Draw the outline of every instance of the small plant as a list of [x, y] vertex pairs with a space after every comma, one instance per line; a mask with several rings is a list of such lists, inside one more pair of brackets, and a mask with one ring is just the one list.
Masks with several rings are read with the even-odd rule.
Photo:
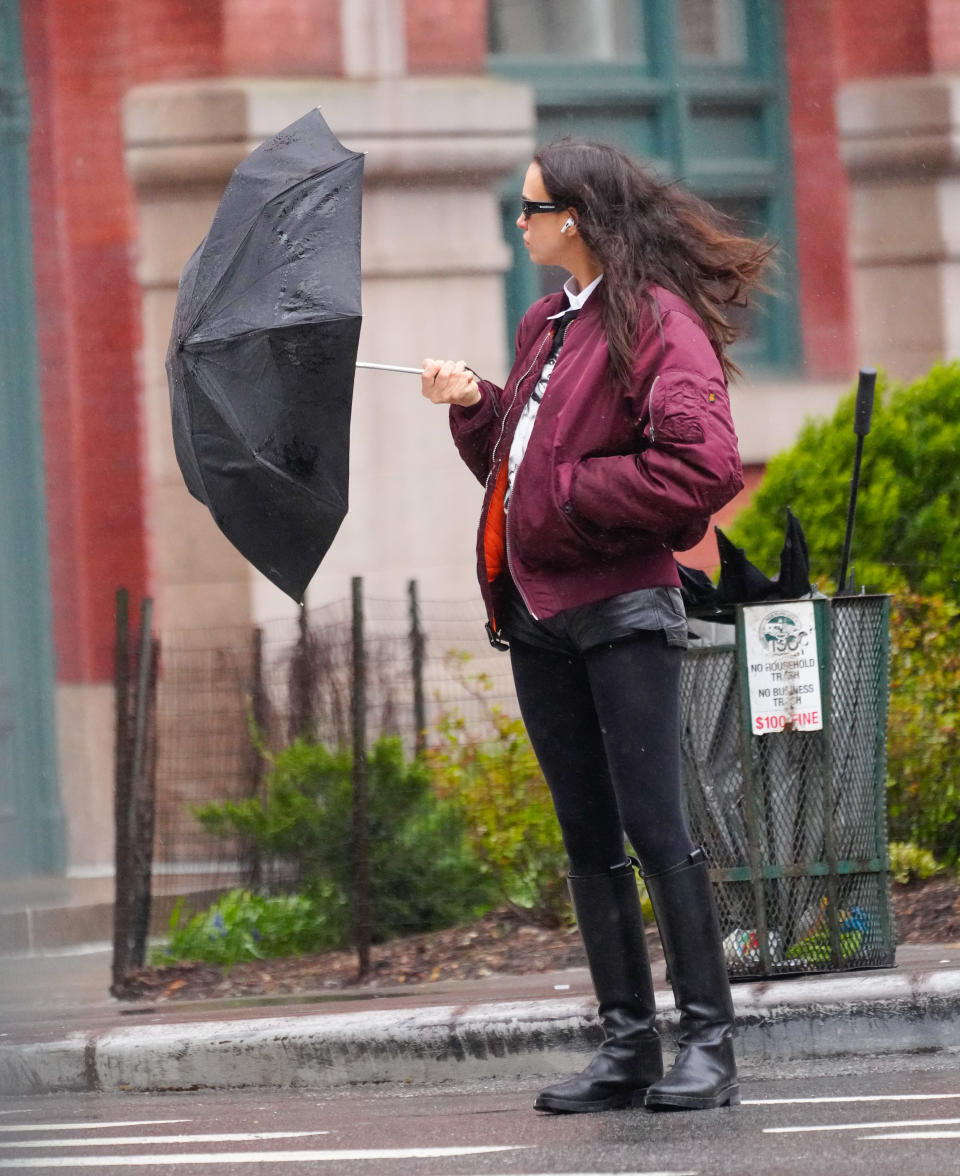
[[207, 909], [183, 921], [183, 898], [177, 902], [169, 919], [169, 943], [151, 953], [153, 965], [169, 964], [182, 960], [197, 960], [230, 968], [239, 961], [308, 954], [333, 948], [342, 936], [342, 920], [336, 917], [337, 904], [329, 892], [324, 903], [304, 895], [266, 896], [236, 888], [220, 898]]
[[892, 876], [896, 882], [904, 884], [913, 879], [925, 879], [944, 872], [944, 866], [937, 862], [931, 853], [911, 843], [899, 842], [890, 842], [889, 849]]
[[[370, 856], [370, 893], [366, 896], [372, 916], [374, 941], [450, 926], [485, 913], [492, 903], [492, 890], [470, 850], [458, 806], [434, 796], [427, 768], [419, 760], [407, 760], [399, 738], [380, 738], [368, 753], [366, 816]], [[356, 892], [353, 827], [352, 756], [350, 749], [332, 749], [302, 737], [275, 754], [262, 749], [271, 766], [266, 779], [266, 797], [207, 804], [194, 810], [206, 831], [225, 837], [240, 835], [253, 839], [264, 855], [289, 864], [301, 890], [321, 904], [333, 904], [328, 924], [339, 928], [341, 947], [349, 943], [350, 921], [347, 914]]]
[[[570, 917], [566, 883], [567, 859], [548, 789], [521, 720], [508, 715], [501, 707], [487, 703], [486, 731], [469, 727], [463, 715], [454, 709], [443, 715], [435, 728], [440, 742], [425, 753], [438, 795], [456, 803], [463, 816], [471, 843], [485, 873], [505, 901], [525, 917], [549, 926], [558, 925]], [[483, 674], [464, 684], [482, 701], [491, 685]]]

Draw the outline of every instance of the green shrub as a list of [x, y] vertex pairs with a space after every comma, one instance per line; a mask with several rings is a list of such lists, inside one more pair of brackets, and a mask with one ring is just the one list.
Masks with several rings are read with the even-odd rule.
[[[438, 795], [456, 803], [464, 818], [470, 840], [485, 873], [503, 899], [535, 921], [555, 926], [570, 916], [565, 879], [567, 860], [549, 792], [522, 722], [489, 705], [485, 732], [469, 726], [461, 713], [454, 710], [445, 714], [437, 725], [438, 745], [428, 750], [427, 759]], [[487, 684], [481, 675], [477, 680], [482, 690]]]
[[956, 605], [937, 598], [926, 599], [905, 595], [893, 601], [891, 621], [890, 708], [888, 727], [888, 804], [891, 835], [895, 841], [911, 842], [951, 865], [960, 861], [960, 612]]
[[[960, 363], [936, 364], [924, 378], [908, 386], [890, 385], [879, 379], [870, 435], [865, 441], [852, 556], [857, 583], [878, 591], [908, 590], [960, 600], [960, 462]], [[830, 420], [807, 423], [796, 443], [770, 461], [761, 486], [746, 509], [738, 515], [729, 535], [769, 575], [777, 570], [787, 505], [800, 519], [810, 548], [812, 576], [826, 587], [832, 586], [841, 558], [856, 438], [852, 430], [855, 396], [851, 391]]]
[[899, 883], [905, 883], [914, 878], [923, 880], [943, 872], [944, 868], [929, 852], [909, 843], [894, 841], [889, 844], [889, 851], [892, 877]]
[[198, 960], [227, 967], [244, 960], [300, 955], [335, 947], [343, 932], [335, 902], [322, 903], [302, 895], [266, 896], [237, 888], [223, 896], [206, 910], [183, 921], [183, 899], [179, 900], [170, 916], [168, 944], [152, 953], [152, 962], [156, 965], [170, 964], [180, 960]]
[[[432, 791], [430, 774], [420, 761], [407, 761], [399, 738], [379, 738], [367, 756], [367, 814], [370, 860], [370, 907], [375, 941], [456, 924], [486, 911], [492, 902], [491, 889], [467, 842], [462, 816], [454, 804], [439, 800]], [[302, 891], [321, 904], [331, 927], [338, 926], [340, 943], [348, 942], [350, 902], [355, 893], [352, 816], [352, 753], [300, 738], [277, 754], [270, 754], [265, 797], [203, 805], [194, 811], [203, 826], [213, 834], [228, 837], [240, 834], [252, 839], [264, 854], [294, 864]]]

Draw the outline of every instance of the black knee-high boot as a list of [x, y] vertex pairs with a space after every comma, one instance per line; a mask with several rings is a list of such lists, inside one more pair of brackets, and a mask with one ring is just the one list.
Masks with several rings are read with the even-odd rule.
[[718, 918], [705, 856], [700, 848], [677, 865], [661, 873], [644, 877], [652, 901], [680, 1019], [679, 1054], [667, 1074], [648, 1089], [644, 1106], [654, 1110], [714, 1108], [741, 1102], [733, 1047], [734, 1012], [722, 947]]
[[596, 1056], [581, 1074], [543, 1090], [534, 1105], [537, 1110], [559, 1113], [598, 1112], [643, 1103], [643, 1091], [663, 1073], [661, 1046], [655, 1026], [655, 1000], [641, 909], [633, 867], [626, 865], [596, 876], [569, 876], [569, 886], [597, 998], [604, 1039]]

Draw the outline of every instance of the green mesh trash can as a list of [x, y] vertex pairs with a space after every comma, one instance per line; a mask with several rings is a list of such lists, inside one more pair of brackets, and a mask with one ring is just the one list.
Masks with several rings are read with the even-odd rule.
[[[732, 980], [893, 966], [896, 943], [891, 907], [885, 788], [889, 645], [889, 597], [861, 596], [737, 607], [735, 636], [725, 644], [695, 645], [685, 654], [681, 679], [682, 751], [686, 805], [695, 838], [704, 846], [709, 859], [729, 975]], [[778, 721], [774, 707], [787, 693], [790, 702]], [[813, 629], [797, 622], [799, 616], [815, 618]]]

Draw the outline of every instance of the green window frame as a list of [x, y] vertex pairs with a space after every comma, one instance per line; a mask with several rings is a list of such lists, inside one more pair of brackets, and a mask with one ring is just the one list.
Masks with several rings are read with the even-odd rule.
[[[781, 0], [715, 0], [725, 13], [740, 16], [738, 39], [712, 58], [692, 51], [688, 27], [679, 25], [684, 0], [619, 0], [641, 43], [632, 46], [618, 45], [607, 60], [591, 60], [582, 53], [510, 54], [496, 51], [498, 13], [505, 4], [524, 5], [526, 0], [490, 0], [490, 73], [533, 86], [537, 111], [537, 138], [540, 143], [565, 134], [605, 139], [648, 161], [661, 174], [681, 181], [698, 194], [734, 216], [747, 234], [768, 235], [780, 244], [770, 295], [760, 296], [731, 355], [750, 375], [782, 373], [799, 368], [801, 351], [796, 300], [795, 239]], [[507, 281], [506, 310], [510, 340], [524, 309], [547, 289], [558, 288], [558, 274], [538, 272], [525, 254], [515, 224], [523, 172], [521, 168], [502, 185], [503, 234], [514, 251], [514, 265]]]
[[0, 878], [61, 871], [65, 858], [65, 835], [57, 778], [54, 706], [54, 669], [33, 284], [33, 267], [28, 165], [29, 107], [23, 66], [19, 0], [0, 0], [0, 209], [0, 379], [0, 693]]

